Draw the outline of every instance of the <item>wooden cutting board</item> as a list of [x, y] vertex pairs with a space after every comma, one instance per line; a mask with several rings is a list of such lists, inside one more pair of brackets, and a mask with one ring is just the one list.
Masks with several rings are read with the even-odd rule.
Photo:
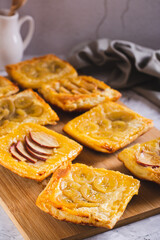
[[[106, 229], [87, 226], [83, 226], [65, 222], [54, 219], [53, 217], [41, 211], [35, 204], [35, 202], [39, 194], [44, 189], [44, 183], [38, 183], [32, 180], [22, 178], [1, 166], [0, 167], [0, 203], [12, 220], [24, 238], [24, 239], [37, 240], [42, 240], [77, 239], [75, 240], [82, 239], [108, 230]], [[139, 195], [133, 197], [124, 214], [117, 224], [116, 227], [117, 227], [148, 217], [160, 213], [160, 186], [157, 184], [145, 181], [141, 181], [141, 185]], [[74, 162], [78, 162], [97, 167], [103, 167], [107, 169], [117, 170], [123, 173], [131, 175], [131, 174], [117, 158], [117, 152], [114, 154], [105, 154], [96, 152], [86, 148], [84, 149]], [[57, 112], [61, 120], [56, 126], [48, 127], [61, 133], [62, 133], [62, 128], [64, 124], [75, 116], [75, 114], [65, 114], [61, 112]], [[134, 144], [138, 142], [144, 142], [160, 136], [160, 131], [154, 128], [152, 129], [136, 140]]]

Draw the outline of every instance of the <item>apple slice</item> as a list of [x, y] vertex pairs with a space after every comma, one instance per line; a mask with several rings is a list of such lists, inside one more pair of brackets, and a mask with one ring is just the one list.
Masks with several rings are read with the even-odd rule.
[[32, 151], [27, 145], [25, 146], [28, 153], [32, 156], [38, 160], [45, 161], [46, 161], [48, 157], [47, 155], [41, 155]]
[[159, 157], [156, 153], [143, 150], [140, 153], [136, 154], [137, 163], [138, 163], [144, 166], [156, 167], [160, 167], [160, 155]]
[[14, 143], [10, 146], [9, 150], [12, 156], [18, 160], [19, 161], [23, 161], [24, 162], [28, 160], [25, 158], [17, 152], [16, 147], [16, 143]]
[[29, 154], [27, 152], [24, 145], [21, 141], [18, 141], [16, 145], [16, 149], [20, 155], [21, 155], [29, 161], [33, 163], [36, 163], [37, 161], [37, 159], [33, 157]]
[[41, 147], [30, 138], [31, 137], [25, 136], [25, 141], [27, 146], [34, 152], [40, 155], [46, 155], [48, 156], [52, 154], [53, 153], [53, 149], [49, 149], [45, 147]]
[[59, 147], [59, 143], [57, 141], [54, 137], [43, 132], [31, 132], [29, 133], [32, 140], [39, 145], [43, 147], [50, 148], [55, 148]]

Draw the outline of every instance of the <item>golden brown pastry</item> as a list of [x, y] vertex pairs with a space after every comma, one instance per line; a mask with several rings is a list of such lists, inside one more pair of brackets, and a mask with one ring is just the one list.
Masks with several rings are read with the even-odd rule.
[[133, 141], [139, 136], [144, 133], [153, 126], [152, 121], [141, 116], [128, 108], [117, 103], [108, 101], [97, 106], [93, 108], [87, 112], [79, 116], [67, 123], [64, 127], [64, 131], [81, 143], [95, 150], [108, 153], [112, 153], [121, 148], [127, 145]]
[[20, 125], [10, 133], [3, 137], [1, 137], [0, 152], [0, 164], [12, 171], [20, 176], [37, 180], [37, 181], [41, 181], [52, 173], [63, 163], [71, 161], [81, 152], [82, 146], [70, 139], [64, 136], [37, 124], [31, 123], [25, 123]]
[[118, 156], [119, 160], [121, 160], [130, 171], [136, 176], [141, 179], [149, 180], [157, 183], [160, 184], [160, 138], [156, 138], [156, 139], [143, 143], [139, 143], [131, 147], [124, 149]]
[[6, 66], [6, 70], [10, 77], [22, 87], [25, 88], [31, 88], [35, 89], [41, 87], [41, 84], [50, 82], [55, 79], [65, 77], [76, 77], [77, 73], [75, 69], [67, 62], [60, 59], [54, 55], [50, 54], [43, 56], [24, 61], [16, 64], [8, 65]]
[[43, 84], [38, 90], [48, 102], [61, 108], [66, 111], [83, 110], [87, 110], [104, 101], [107, 100], [115, 101], [119, 99], [121, 95], [120, 92], [119, 92], [111, 88], [103, 82], [96, 79], [92, 77], [86, 76], [79, 76], [79, 77], [64, 79], [59, 79], [49, 84]]
[[56, 170], [47, 186], [39, 196], [36, 202], [37, 206], [44, 211], [50, 214], [54, 217], [60, 220], [64, 220], [69, 221], [75, 223], [93, 225], [99, 227], [113, 228], [116, 223], [122, 215], [128, 204], [134, 194], [138, 194], [139, 185], [139, 181], [130, 176], [125, 175], [119, 172], [104, 169], [100, 169], [89, 167], [83, 164], [70, 164], [67, 166], [63, 166]]
[[0, 98], [4, 97], [9, 96], [18, 92], [19, 90], [19, 88], [14, 84], [6, 78], [1, 76], [0, 77]]
[[49, 124], [56, 124], [56, 123], [59, 119], [57, 115], [54, 110], [52, 110], [50, 106], [36, 93], [33, 90], [29, 89], [14, 95], [4, 98], [0, 99], [0, 136], [4, 135], [12, 131], [13, 128], [20, 124], [25, 122], [29, 122], [38, 123], [42, 125]]

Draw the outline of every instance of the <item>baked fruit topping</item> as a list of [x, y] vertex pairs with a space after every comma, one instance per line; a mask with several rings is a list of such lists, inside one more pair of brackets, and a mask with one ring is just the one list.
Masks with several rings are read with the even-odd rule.
[[33, 141], [39, 145], [43, 147], [50, 148], [59, 147], [59, 145], [56, 139], [52, 136], [50, 136], [42, 132], [30, 132], [30, 136]]
[[19, 88], [6, 78], [1, 76], [0, 77], [0, 98], [6, 97], [16, 93], [19, 91]]
[[123, 151], [119, 153], [118, 157], [120, 161], [122, 161], [125, 165], [133, 174], [141, 179], [143, 179], [155, 182], [159, 184], [160, 184], [160, 138], [157, 138], [150, 141], [136, 144], [131, 147], [124, 149]]
[[109, 101], [100, 104], [87, 112], [73, 119], [64, 126], [64, 131], [80, 142], [89, 147], [95, 150], [103, 152], [112, 153], [121, 148], [125, 146], [133, 141], [139, 136], [144, 133], [153, 126], [152, 120], [145, 118], [141, 116], [137, 113], [126, 107], [114, 102]]
[[110, 87], [103, 82], [89, 76], [80, 76], [76, 77], [68, 78], [63, 78], [55, 80], [50, 83], [46, 84], [43, 84], [38, 90], [43, 96], [44, 98], [52, 104], [57, 106], [61, 108], [66, 111], [85, 110], [87, 110], [98, 104], [107, 100], [115, 101], [119, 99], [121, 95], [120, 92], [110, 88]]
[[49, 149], [45, 147], [43, 147], [38, 144], [31, 139], [31, 134], [30, 132], [29, 136], [25, 136], [25, 140], [26, 144], [28, 147], [29, 148], [34, 152], [38, 154], [50, 156], [49, 155], [53, 154], [52, 153], [52, 149]]
[[70, 64], [51, 54], [50, 54], [43, 56], [24, 61], [16, 64], [6, 66], [6, 70], [11, 78], [16, 82], [22, 87], [25, 88], [29, 88], [36, 89], [40, 87], [44, 83], [52, 82], [55, 79], [59, 79], [67, 77], [74, 77], [78, 76], [76, 71]]
[[[136, 153], [136, 155], [137, 163], [140, 164], [144, 166], [159, 167], [160, 167], [160, 154], [156, 150], [155, 148], [153, 152], [153, 150], [143, 149], [140, 152]], [[160, 151], [160, 147], [158, 148], [156, 149]]]
[[58, 117], [57, 115], [47, 103], [35, 92], [30, 89], [24, 91], [14, 95], [5, 98], [1, 98], [0, 101], [0, 136], [4, 135], [12, 131], [12, 129], [16, 127], [18, 124], [26, 122], [31, 122], [38, 123], [43, 125], [48, 124], [56, 124], [56, 121], [60, 119]]
[[125, 175], [119, 172], [103, 169], [99, 169], [87, 166], [83, 164], [72, 164], [70, 162], [68, 166], [62, 165], [53, 175], [50, 181], [44, 190], [39, 196], [36, 202], [36, 205], [46, 212], [50, 214], [54, 217], [63, 220], [70, 221], [74, 223], [86, 224], [103, 227], [112, 228], [116, 223], [123, 213], [128, 203], [134, 194], [138, 194], [139, 185], [139, 181], [130, 176]]
[[[46, 161], [53, 152], [54, 145], [52, 140], [54, 139], [54, 142], [56, 142], [56, 147], [59, 146], [59, 145], [56, 139], [50, 135], [47, 134], [42, 132], [32, 132], [30, 131], [28, 136], [25, 136], [24, 141], [20, 141], [20, 140], [16, 143], [11, 145], [10, 149], [11, 155], [20, 161], [21, 161], [21, 158], [18, 156], [21, 155], [23, 160], [23, 161], [27, 161], [27, 160], [33, 163], [35, 163], [38, 161], [36, 160]], [[41, 145], [38, 143], [40, 142], [40, 143], [44, 142], [49, 148]], [[38, 142], [36, 142], [33, 140], [38, 140], [36, 141], [41, 140]], [[50, 143], [49, 140], [52, 141], [50, 145]]]

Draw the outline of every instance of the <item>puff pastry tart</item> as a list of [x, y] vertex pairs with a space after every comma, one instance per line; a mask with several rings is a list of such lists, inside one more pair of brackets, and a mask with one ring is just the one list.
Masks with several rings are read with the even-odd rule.
[[87, 112], [79, 116], [67, 123], [64, 127], [64, 131], [80, 142], [89, 147], [95, 150], [108, 153], [112, 153], [128, 144], [133, 141], [139, 136], [145, 132], [154, 125], [153, 124], [152, 121], [143, 117], [131, 110], [126, 107], [114, 102], [105, 102], [93, 108]]
[[116, 100], [120, 98], [121, 94], [117, 91], [112, 89], [107, 85], [103, 82], [96, 79], [92, 77], [86, 76], [79, 76], [79, 77], [67, 79], [60, 79], [51, 83], [52, 84], [43, 84], [41, 88], [37, 90], [42, 94], [44, 98], [52, 104], [57, 106], [61, 108], [66, 111], [83, 110], [87, 110], [100, 103], [106, 100], [116, 101]]
[[59, 120], [58, 116], [45, 101], [36, 93], [33, 90], [29, 89], [14, 95], [4, 98], [0, 99], [0, 136], [4, 135], [12, 131], [13, 128], [17, 126], [17, 125], [25, 122], [29, 122], [38, 123], [42, 125], [49, 124], [56, 124], [56, 121]]
[[19, 90], [19, 88], [14, 84], [6, 78], [1, 76], [0, 77], [0, 98], [4, 97], [9, 96], [18, 92]]
[[124, 149], [118, 156], [118, 157], [133, 174], [139, 178], [142, 179], [153, 181], [159, 184], [160, 184], [160, 138], [158, 138], [141, 144], [139, 143], [131, 147]]
[[71, 161], [81, 152], [82, 146], [70, 139], [62, 135], [37, 124], [33, 123], [25, 123], [20, 125], [16, 128], [10, 133], [5, 136], [1, 137], [0, 152], [0, 164], [17, 174], [23, 177], [34, 179], [38, 181], [42, 181], [44, 179], [52, 173], [63, 163]]
[[87, 166], [83, 164], [70, 164], [66, 167], [61, 167], [56, 170], [47, 186], [39, 196], [35, 204], [44, 211], [50, 214], [54, 217], [60, 220], [64, 220], [69, 221], [75, 223], [92, 225], [100, 227], [113, 228], [116, 223], [119, 219], [123, 213], [134, 194], [138, 194], [139, 185], [139, 181], [129, 176], [122, 174], [119, 172], [109, 170], [92, 168]]
[[16, 64], [8, 65], [6, 66], [6, 70], [10, 77], [22, 87], [25, 88], [31, 88], [35, 89], [40, 87], [42, 83], [45, 83], [50, 82], [55, 79], [65, 77], [74, 77], [78, 76], [76, 71], [69, 63], [64, 61], [60, 59], [54, 55], [50, 54], [47, 55], [43, 56], [24, 61]]

